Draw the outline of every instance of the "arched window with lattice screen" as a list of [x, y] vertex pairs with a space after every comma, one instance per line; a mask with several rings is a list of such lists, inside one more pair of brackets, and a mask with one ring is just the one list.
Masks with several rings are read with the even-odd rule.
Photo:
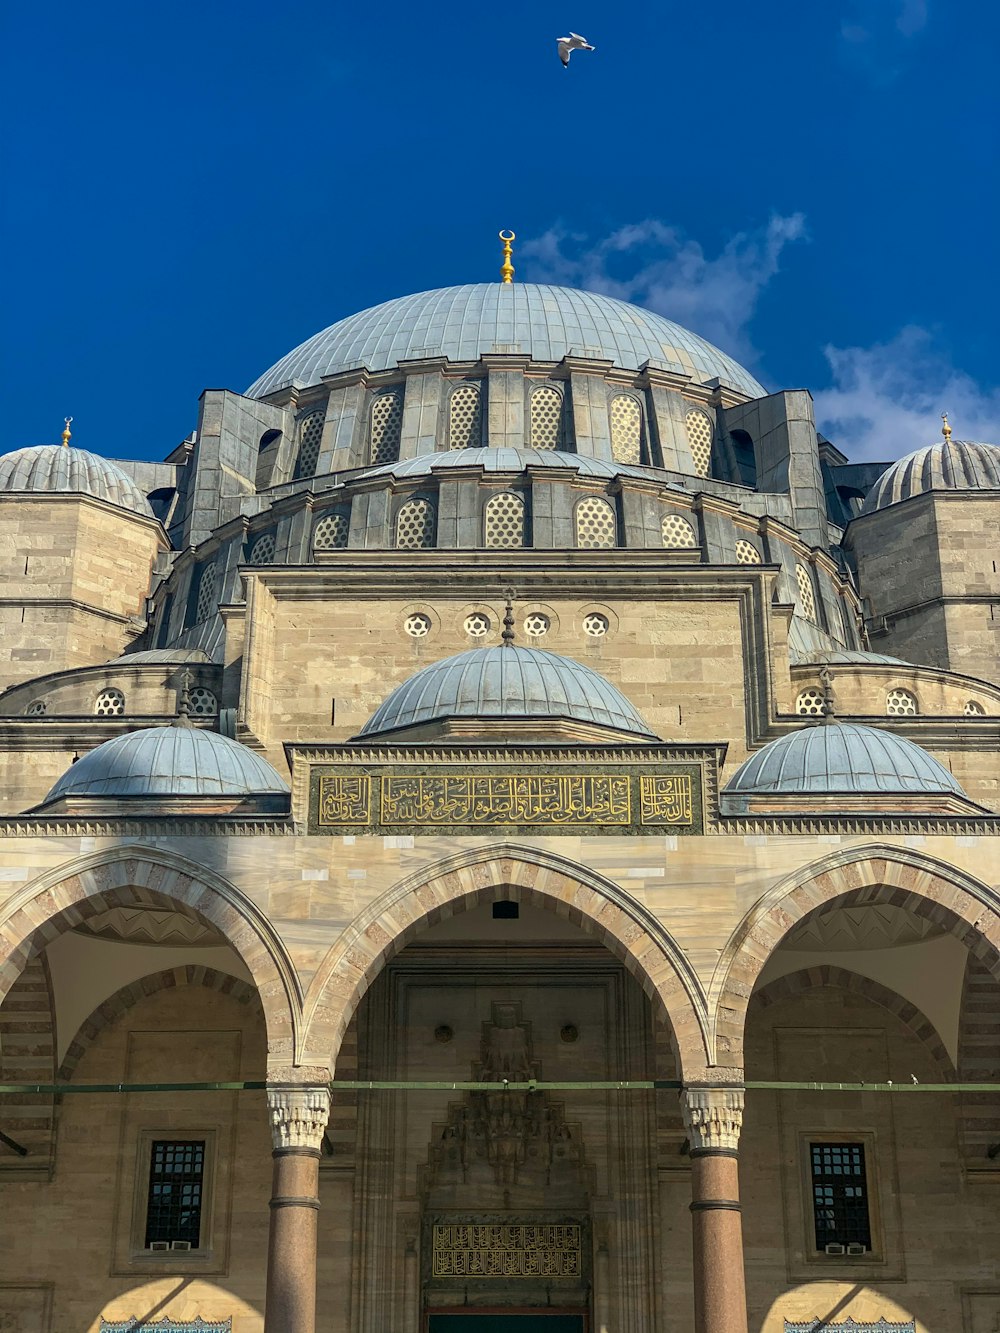
[[123, 716], [126, 710], [124, 693], [117, 688], [109, 687], [101, 691], [96, 698], [94, 711], [96, 716]]
[[398, 511], [396, 521], [396, 547], [403, 549], [433, 548], [436, 543], [436, 507], [433, 501], [425, 497], [414, 497], [403, 504]]
[[372, 464], [382, 464], [398, 460], [399, 453], [403, 408], [403, 396], [401, 390], [393, 389], [373, 397], [369, 416], [369, 459]]
[[322, 515], [315, 522], [312, 533], [312, 552], [323, 552], [346, 548], [348, 544], [350, 521], [348, 509], [338, 509]]
[[762, 557], [760, 551], [753, 543], [745, 539], [737, 539], [735, 550], [737, 563], [743, 564], [762, 564]]
[[269, 532], [259, 536], [253, 541], [248, 554], [248, 562], [252, 565], [268, 565], [273, 563], [276, 551], [276, 541], [274, 533]]
[[914, 716], [918, 714], [919, 710], [916, 696], [908, 690], [901, 688], [889, 690], [886, 700], [886, 713], [890, 716]]
[[532, 448], [542, 450], [558, 450], [562, 447], [563, 437], [563, 394], [551, 385], [542, 385], [532, 390], [530, 400], [529, 441]]
[[690, 451], [696, 475], [707, 479], [711, 473], [711, 465], [713, 426], [710, 416], [700, 409], [691, 409], [686, 413], [685, 422]]
[[195, 623], [199, 623], [205, 620], [217, 609], [217, 589], [219, 572], [217, 563], [213, 561], [203, 565], [198, 576], [197, 593], [195, 608]]
[[449, 404], [449, 446], [453, 450], [482, 446], [483, 424], [482, 399], [481, 387], [477, 384], [463, 384], [452, 392]]
[[824, 694], [817, 688], [807, 688], [798, 695], [796, 702], [796, 714], [804, 716], [813, 716], [820, 717], [824, 716]]
[[661, 520], [661, 531], [662, 545], [669, 549], [679, 549], [694, 548], [698, 545], [694, 529], [689, 521], [679, 515], [673, 514], [666, 514]]
[[492, 496], [484, 507], [484, 545], [488, 548], [519, 548], [525, 545], [525, 503], [521, 497], [512, 493], [504, 493]]
[[319, 454], [325, 417], [325, 410], [320, 408], [309, 412], [300, 418], [298, 426], [298, 452], [294, 475], [295, 479], [306, 479], [315, 475]]
[[576, 547], [581, 548], [613, 548], [617, 546], [617, 516], [613, 505], [603, 498], [591, 496], [583, 498], [576, 506], [575, 519]]
[[639, 465], [642, 460], [642, 414], [639, 402], [629, 394], [618, 394], [613, 397], [610, 404], [610, 422], [611, 442], [613, 458], [619, 463]]
[[799, 562], [795, 568], [796, 579], [799, 597], [799, 603], [802, 614], [812, 621], [816, 621], [816, 609], [815, 596], [811, 577], [807, 568]]

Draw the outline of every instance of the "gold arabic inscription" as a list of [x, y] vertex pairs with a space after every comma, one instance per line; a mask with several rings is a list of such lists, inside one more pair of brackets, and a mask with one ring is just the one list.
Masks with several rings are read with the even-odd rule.
[[475, 1278], [495, 1277], [514, 1278], [557, 1277], [578, 1277], [581, 1273], [581, 1227], [571, 1224], [466, 1224], [434, 1225], [432, 1250], [433, 1277]]
[[491, 776], [457, 775], [384, 776], [381, 785], [381, 822], [388, 825], [488, 825], [629, 824], [631, 819], [630, 783], [628, 776], [568, 774], [518, 774]]

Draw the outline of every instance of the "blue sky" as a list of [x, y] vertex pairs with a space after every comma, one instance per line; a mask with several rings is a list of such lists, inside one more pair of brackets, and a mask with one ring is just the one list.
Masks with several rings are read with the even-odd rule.
[[[6, 102], [3, 239], [7, 270], [2, 377], [6, 449], [58, 438], [64, 414], [74, 415], [74, 442], [112, 456], [161, 457], [194, 426], [203, 387], [242, 389], [295, 344], [340, 317], [398, 294], [498, 276], [498, 227], [515, 229], [518, 278], [592, 286], [649, 305], [719, 343], [772, 387], [811, 387], [822, 430], [856, 457], [893, 457], [937, 437], [939, 411], [950, 410], [958, 437], [1000, 441], [1000, 374], [997, 353], [998, 92], [995, 71], [1000, 8], [961, 0], [829, 0], [825, 3], [599, 5], [596, 0], [435, 6], [205, 0], [162, 5], [7, 5], [0, 23]], [[561, 69], [552, 40], [571, 27], [597, 46]]]

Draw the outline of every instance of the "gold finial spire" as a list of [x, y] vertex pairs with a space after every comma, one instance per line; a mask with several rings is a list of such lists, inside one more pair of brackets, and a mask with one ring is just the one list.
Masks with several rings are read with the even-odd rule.
[[948, 415], [947, 412], [942, 413], [942, 420], [943, 424], [942, 429], [942, 433], [943, 437], [946, 442], [950, 441], [952, 430], [948, 420]]
[[503, 264], [501, 268], [502, 283], [512, 283], [515, 270], [511, 261], [512, 243], [516, 238], [515, 232], [507, 230], [500, 230], [499, 237], [503, 243]]
[[63, 447], [69, 447], [69, 443], [71, 436], [70, 426], [73, 420], [72, 416], [64, 418], [64, 429], [62, 433], [62, 443]]

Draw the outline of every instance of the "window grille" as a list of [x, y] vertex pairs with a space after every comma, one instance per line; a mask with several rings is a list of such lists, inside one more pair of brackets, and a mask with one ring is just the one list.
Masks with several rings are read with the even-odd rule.
[[433, 548], [436, 540], [436, 509], [432, 501], [421, 496], [405, 502], [399, 509], [396, 521], [396, 547], [403, 549]]
[[590, 637], [602, 637], [607, 634], [609, 627], [609, 621], [604, 615], [597, 613], [590, 613], [584, 617], [582, 624], [583, 631]]
[[576, 545], [580, 548], [614, 548], [617, 544], [617, 520], [614, 507], [606, 500], [596, 497], [587, 497], [579, 502], [576, 508], [575, 520], [576, 532]]
[[744, 539], [739, 539], [736, 543], [736, 558], [738, 563], [747, 565], [754, 564], [762, 564], [762, 558], [761, 554], [755, 545], [749, 541]]
[[218, 702], [214, 693], [205, 687], [198, 686], [191, 689], [189, 693], [190, 713], [199, 716], [215, 716], [218, 711]]
[[642, 457], [642, 415], [640, 406], [637, 400], [629, 395], [621, 394], [612, 399], [610, 409], [610, 421], [612, 453], [614, 460], [624, 464], [640, 464]]
[[695, 548], [697, 544], [695, 533], [691, 524], [681, 516], [672, 514], [663, 516], [661, 523], [661, 533], [662, 543], [665, 548], [679, 549], [684, 548]]
[[915, 716], [918, 712], [917, 701], [915, 696], [906, 689], [894, 689], [888, 692], [886, 702], [886, 713], [890, 716]]
[[318, 460], [325, 417], [325, 409], [317, 409], [302, 417], [299, 424], [299, 446], [294, 479], [305, 479], [315, 475]]
[[349, 517], [346, 511], [341, 510], [326, 514], [318, 519], [313, 528], [312, 541], [313, 552], [319, 552], [346, 548], [348, 544], [349, 530]]
[[503, 493], [492, 497], [485, 506], [484, 519], [484, 545], [488, 548], [519, 548], [524, 546], [525, 532], [525, 505], [522, 498], [513, 493]]
[[276, 549], [275, 537], [273, 533], [265, 533], [254, 542], [249, 555], [249, 563], [253, 565], [268, 565], [273, 562]]
[[816, 608], [815, 597], [811, 577], [805, 566], [799, 563], [795, 568], [795, 573], [799, 596], [800, 608], [804, 616], [815, 622], [816, 618]]
[[195, 622], [200, 623], [209, 617], [216, 609], [216, 588], [218, 576], [217, 565], [213, 562], [202, 566], [199, 580], [195, 616]]
[[46, 699], [37, 699], [29, 704], [25, 710], [25, 716], [44, 716], [48, 711], [48, 703]]
[[145, 1248], [150, 1248], [154, 1242], [187, 1242], [192, 1249], [198, 1249], [200, 1241], [205, 1147], [205, 1141], [186, 1141], [178, 1142], [155, 1140], [151, 1145], [151, 1153], [145, 1236]]
[[823, 1252], [830, 1243], [845, 1245], [863, 1245], [867, 1251], [871, 1249], [871, 1233], [867, 1192], [864, 1145], [860, 1143], [812, 1143], [810, 1147], [816, 1249]]
[[480, 386], [472, 384], [466, 384], [455, 389], [451, 395], [449, 407], [449, 443], [452, 450], [462, 449], [470, 447], [482, 447], [482, 400]]
[[[964, 715], [968, 717], [981, 717], [986, 715], [986, 711], [983, 705], [977, 701], [969, 699], [964, 706]], [[41, 701], [43, 705], [42, 710], [44, 712], [44, 701]]]
[[472, 613], [464, 620], [464, 630], [470, 637], [484, 637], [489, 634], [491, 627], [490, 617], [483, 613]]
[[96, 699], [94, 713], [98, 716], [121, 716], [125, 714], [125, 695], [121, 690], [114, 688], [107, 688], [99, 693]]
[[369, 437], [370, 441], [370, 462], [375, 465], [394, 461], [398, 458], [400, 441], [403, 409], [403, 401], [401, 392], [394, 390], [387, 393], [380, 394], [373, 399], [370, 411]]
[[431, 629], [431, 620], [426, 614], [416, 613], [407, 617], [404, 622], [404, 631], [412, 637], [417, 638], [425, 637]]
[[713, 429], [712, 421], [708, 414], [698, 409], [692, 409], [686, 413], [685, 423], [690, 451], [696, 474], [701, 477], [706, 478], [710, 476]]
[[532, 448], [542, 450], [557, 450], [561, 448], [562, 436], [563, 395], [556, 389], [550, 386], [539, 386], [532, 391], [530, 399], [530, 444]]
[[540, 637], [546, 634], [551, 626], [550, 618], [542, 613], [532, 613], [524, 618], [523, 627], [525, 634], [529, 637]]
[[813, 716], [820, 717], [824, 716], [824, 695], [819, 689], [810, 688], [801, 692], [796, 701], [796, 714], [804, 716]]

